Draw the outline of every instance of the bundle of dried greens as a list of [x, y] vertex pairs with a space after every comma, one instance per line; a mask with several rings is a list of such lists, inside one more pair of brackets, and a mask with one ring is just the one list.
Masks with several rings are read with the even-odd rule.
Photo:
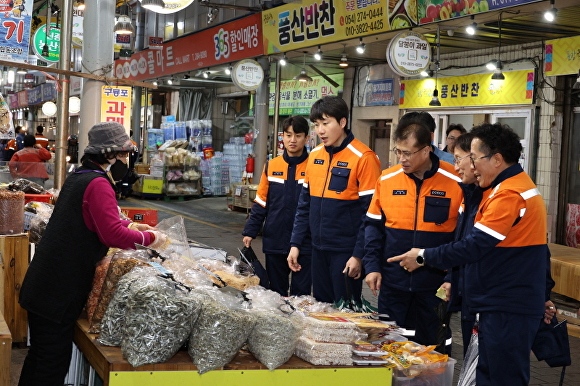
[[283, 316], [270, 312], [260, 311], [252, 312], [256, 319], [256, 322], [248, 338], [249, 351], [263, 364], [271, 370], [275, 369], [288, 361], [293, 354], [297, 343], [302, 331], [299, 321], [295, 318]]
[[123, 250], [116, 253], [112, 257], [102, 289], [100, 297], [90, 322], [89, 333], [100, 333], [100, 323], [116, 288], [117, 284], [121, 277], [131, 271], [134, 267], [147, 265], [147, 255], [146, 251]]
[[137, 280], [131, 287], [127, 307], [121, 347], [124, 356], [131, 365], [136, 367], [148, 364], [161, 363], [166, 361], [175, 355], [191, 333], [193, 324], [197, 318], [201, 309], [202, 300], [198, 295], [190, 295], [189, 292], [177, 289], [175, 283], [157, 276]]
[[119, 280], [118, 284], [100, 324], [100, 334], [98, 340], [101, 344], [109, 346], [121, 346], [128, 299], [131, 293], [130, 289], [133, 283], [142, 278], [149, 276], [154, 276], [159, 272], [151, 267], [137, 267], [125, 275]]
[[222, 367], [231, 361], [245, 342], [255, 323], [255, 319], [247, 311], [230, 309], [213, 300], [206, 298], [203, 303], [202, 310], [192, 330], [188, 351], [200, 374]]

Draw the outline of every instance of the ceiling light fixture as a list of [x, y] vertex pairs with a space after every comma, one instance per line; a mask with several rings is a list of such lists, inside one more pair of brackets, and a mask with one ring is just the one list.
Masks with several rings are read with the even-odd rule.
[[285, 66], [287, 63], [287, 58], [285, 53], [282, 58], [279, 60], [279, 64], [282, 66]]
[[348, 61], [346, 51], [346, 44], [343, 44], [344, 47], [339, 64], [340, 67], [348, 67]]
[[190, 75], [188, 74], [184, 74], [183, 77], [183, 79], [190, 79]]
[[434, 71], [430, 69], [425, 70], [421, 71], [420, 75], [423, 77], [433, 77], [434, 73]]
[[471, 17], [472, 23], [467, 26], [465, 32], [470, 35], [474, 35], [476, 32], [477, 28], [477, 24], [474, 20], [474, 15], [471, 15]]
[[498, 38], [499, 43], [498, 46], [498, 58], [496, 64], [495, 62], [496, 68], [494, 71], [494, 73], [491, 78], [493, 80], [505, 80], [505, 77], [502, 71], [503, 67], [501, 60], [501, 48], [502, 26], [502, 12], [500, 12], [498, 16], [499, 37]]
[[208, 79], [211, 73], [209, 72], [211, 71], [204, 71], [203, 73], [203, 77], [207, 79]]
[[557, 10], [558, 9], [554, 8], [555, 0], [550, 0], [551, 8], [544, 13], [544, 17], [546, 20], [551, 22], [554, 21], [557, 14]]
[[155, 12], [157, 12], [165, 8], [165, 3], [161, 0], [141, 0], [142, 7], [148, 10]]
[[497, 66], [497, 61], [496, 59], [492, 59], [491, 61], [486, 64], [486, 68], [491, 71], [492, 71], [496, 70]]
[[167, 84], [170, 85], [174, 84], [173, 83], [173, 79], [171, 78], [167, 80]]
[[77, 0], [76, 3], [77, 5], [77, 9], [82, 11], [86, 9], [84, 0]]
[[429, 103], [429, 106], [441, 106], [441, 103], [438, 97], [437, 80], [440, 61], [439, 62], [440, 56], [440, 27], [438, 24], [437, 31], [437, 45], [436, 43], [437, 50], [437, 54], [435, 64], [435, 87], [432, 95], [432, 99]]
[[232, 68], [233, 67], [229, 66], [227, 68], [226, 66], [225, 73], [227, 75], [231, 75]]
[[29, 72], [25, 69], [19, 68], [16, 72], [16, 73], [21, 74], [26, 74]]
[[366, 50], [366, 46], [363, 42], [362, 38], [360, 38], [360, 44], [356, 47], [356, 51], [360, 54], [364, 54], [365, 50]]
[[156, 80], [155, 80], [151, 83], [156, 86], [158, 85], [158, 81]]
[[322, 59], [323, 53], [321, 50], [321, 46], [319, 44], [317, 52], [313, 55], [315, 60], [320, 61]]
[[304, 53], [303, 66], [299, 75], [296, 76], [292, 79], [302, 82], [311, 82], [313, 79], [309, 76], [308, 76], [306, 72], [305, 65], [306, 56], [307, 52], [305, 51]]
[[121, 35], [129, 35], [134, 33], [135, 29], [131, 23], [131, 19], [128, 15], [128, 7], [126, 1], [120, 8], [120, 15], [117, 19], [117, 21], [114, 27], [114, 33]]

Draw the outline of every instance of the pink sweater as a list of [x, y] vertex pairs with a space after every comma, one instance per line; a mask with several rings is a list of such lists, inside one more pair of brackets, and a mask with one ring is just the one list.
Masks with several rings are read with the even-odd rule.
[[149, 232], [134, 231], [127, 228], [131, 221], [120, 219], [118, 206], [114, 191], [109, 180], [102, 178], [96, 178], [88, 184], [83, 197], [83, 203], [82, 210], [85, 223], [90, 230], [97, 233], [100, 241], [108, 247], [126, 249], [135, 249], [134, 244], [148, 245], [153, 241]]

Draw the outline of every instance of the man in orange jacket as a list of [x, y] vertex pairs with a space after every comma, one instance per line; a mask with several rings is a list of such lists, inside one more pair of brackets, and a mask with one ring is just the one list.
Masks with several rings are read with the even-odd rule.
[[36, 129], [36, 133], [35, 137], [36, 139], [36, 143], [40, 145], [44, 148], [47, 149], [49, 145], [49, 139], [43, 135], [43, 131], [44, 129], [42, 125], [38, 125]]
[[16, 141], [16, 139], [12, 138], [14, 139], [9, 140], [4, 150], [4, 161], [10, 161], [10, 160], [16, 151], [17, 146]]
[[19, 178], [23, 178], [37, 183], [43, 186], [45, 181], [48, 180], [48, 175], [44, 163], [44, 161], [51, 159], [51, 153], [40, 145], [36, 143], [35, 135], [25, 135], [23, 142], [24, 148], [14, 154], [9, 164], [10, 173], [14, 179]]

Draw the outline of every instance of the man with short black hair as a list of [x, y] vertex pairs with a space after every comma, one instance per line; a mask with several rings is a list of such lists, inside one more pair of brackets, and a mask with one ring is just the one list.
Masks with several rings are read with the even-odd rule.
[[435, 294], [444, 282], [444, 269], [424, 268], [414, 273], [407, 272], [397, 264], [387, 263], [387, 258], [397, 255], [413, 247], [424, 248], [438, 246], [453, 240], [459, 210], [462, 200], [462, 192], [458, 183], [462, 180], [455, 174], [452, 166], [440, 160], [430, 149], [432, 137], [429, 128], [423, 121], [408, 119], [407, 113], [399, 122], [394, 134], [395, 146], [393, 150], [399, 159], [399, 164], [383, 171], [375, 187], [375, 192], [366, 215], [364, 269], [367, 274], [365, 280], [375, 295], [379, 291], [378, 312], [387, 314], [400, 326], [417, 331], [414, 340], [421, 344], [447, 346], [446, 339], [451, 335], [447, 325], [441, 331], [442, 323], [435, 310], [439, 307], [447, 308]]
[[44, 128], [42, 125], [38, 125], [36, 129], [36, 136], [35, 134], [36, 139], [36, 143], [40, 145], [44, 148], [47, 149], [49, 145], [49, 139], [45, 136], [43, 134]]
[[436, 123], [432, 116], [428, 112], [424, 111], [413, 111], [406, 114], [400, 119], [399, 124], [405, 127], [414, 124], [419, 124], [421, 123], [427, 126], [427, 127], [431, 133], [431, 138], [430, 147], [434, 154], [441, 160], [453, 165], [454, 161], [453, 155], [444, 151], [440, 150], [437, 145], [433, 143], [434, 141], [434, 134], [436, 127]]
[[49, 179], [44, 162], [51, 159], [51, 153], [38, 144], [36, 144], [36, 140], [34, 135], [25, 135], [23, 143], [24, 147], [22, 150], [16, 152], [12, 157], [9, 164], [10, 173], [14, 179], [20, 178], [24, 178], [44, 186], [45, 181]]
[[396, 262], [409, 271], [425, 266], [442, 269], [465, 264], [464, 273], [465, 297], [470, 312], [479, 314], [479, 360], [476, 376], [477, 386], [528, 385], [530, 376], [530, 350], [542, 319], [548, 324], [555, 311], [548, 297], [553, 283], [550, 273], [550, 253], [546, 242], [547, 228], [547, 217], [544, 201], [534, 183], [518, 163], [522, 149], [519, 138], [512, 129], [499, 123], [493, 124], [486, 123], [474, 128], [470, 159], [472, 169], [480, 187], [484, 189], [483, 196], [476, 215], [474, 228], [461, 240], [434, 248], [421, 249], [415, 248], [402, 255], [390, 258], [388, 262]]

